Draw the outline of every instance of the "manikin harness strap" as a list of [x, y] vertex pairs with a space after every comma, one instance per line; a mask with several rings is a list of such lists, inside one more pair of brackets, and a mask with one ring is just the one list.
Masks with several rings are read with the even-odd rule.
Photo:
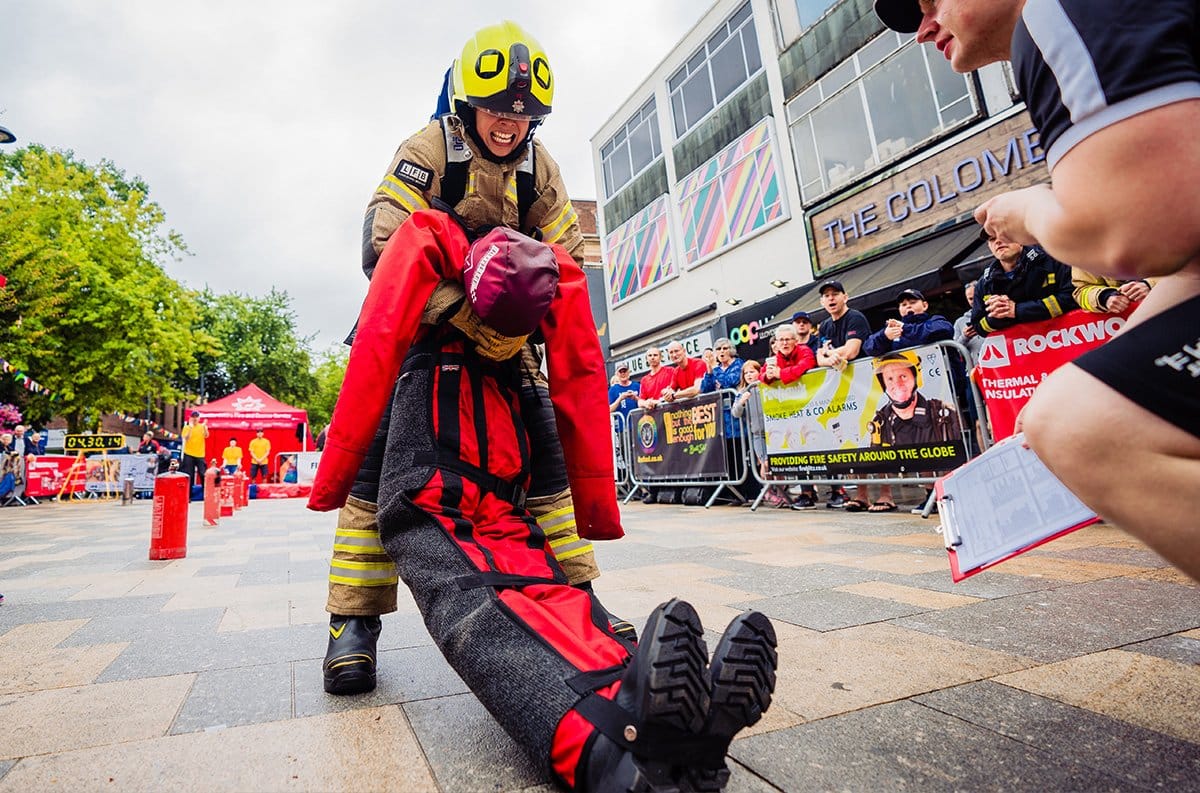
[[492, 493], [501, 499], [511, 504], [518, 509], [524, 509], [527, 493], [525, 489], [516, 483], [505, 480], [455, 456], [436, 450], [417, 451], [412, 462], [416, 466], [426, 465], [455, 473], [472, 481], [482, 489]]
[[669, 760], [673, 763], [695, 767], [716, 769], [721, 767], [724, 760], [726, 742], [720, 736], [688, 733], [662, 724], [646, 724], [613, 701], [594, 692], [599, 689], [619, 680], [625, 672], [625, 665], [619, 665], [605, 669], [583, 672], [565, 682], [583, 698], [575, 705], [574, 710], [611, 740], [638, 756]]

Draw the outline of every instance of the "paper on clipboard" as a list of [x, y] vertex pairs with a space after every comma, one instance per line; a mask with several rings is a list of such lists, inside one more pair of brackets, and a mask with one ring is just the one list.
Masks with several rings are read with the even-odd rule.
[[1030, 449], [1023, 447], [1023, 434], [1017, 434], [997, 444], [982, 455], [940, 479], [935, 486], [952, 576], [956, 582], [1055, 538], [1098, 521], [1098, 516], [1079, 501], [1045, 466]]

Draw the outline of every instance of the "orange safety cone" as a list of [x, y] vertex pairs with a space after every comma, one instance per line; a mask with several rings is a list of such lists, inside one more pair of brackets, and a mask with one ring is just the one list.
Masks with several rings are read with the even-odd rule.
[[219, 524], [220, 508], [218, 480], [218, 468], [212, 466], [206, 470], [204, 478], [204, 526], [215, 526]]
[[155, 478], [154, 497], [152, 515], [152, 530], [149, 554], [149, 559], [158, 560], [182, 558], [186, 556], [187, 520], [190, 491], [190, 477], [183, 474], [167, 473]]

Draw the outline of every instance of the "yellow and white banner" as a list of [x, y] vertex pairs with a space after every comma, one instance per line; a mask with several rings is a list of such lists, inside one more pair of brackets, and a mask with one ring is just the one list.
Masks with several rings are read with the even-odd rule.
[[803, 476], [841, 474], [927, 472], [951, 470], [966, 461], [966, 449], [947, 360], [943, 348], [933, 345], [853, 361], [842, 372], [829, 368], [813, 369], [792, 385], [760, 386], [768, 462], [772, 474]]

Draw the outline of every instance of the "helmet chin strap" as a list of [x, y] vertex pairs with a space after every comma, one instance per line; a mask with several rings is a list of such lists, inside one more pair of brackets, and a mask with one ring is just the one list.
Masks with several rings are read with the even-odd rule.
[[507, 164], [521, 160], [526, 156], [527, 147], [532, 144], [534, 132], [540, 121], [531, 121], [525, 137], [509, 154], [502, 157], [495, 155], [478, 133], [476, 123], [475, 108], [460, 100], [455, 102], [455, 113], [463, 123], [463, 127], [479, 149], [482, 156], [490, 161], [500, 164]]
[[892, 401], [893, 407], [901, 410], [906, 409], [912, 405], [916, 400], [916, 390], [914, 389], [909, 398], [903, 402]]

